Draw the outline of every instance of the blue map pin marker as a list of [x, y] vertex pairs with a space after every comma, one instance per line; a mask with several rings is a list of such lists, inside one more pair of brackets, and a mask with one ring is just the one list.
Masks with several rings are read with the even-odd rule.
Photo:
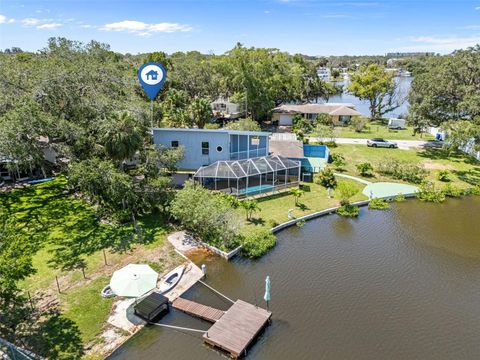
[[150, 99], [150, 100], [154, 100], [158, 93], [162, 87], [166, 79], [166, 71], [164, 67], [160, 64], [155, 62], [149, 62], [142, 65], [138, 71], [138, 78], [145, 92]]

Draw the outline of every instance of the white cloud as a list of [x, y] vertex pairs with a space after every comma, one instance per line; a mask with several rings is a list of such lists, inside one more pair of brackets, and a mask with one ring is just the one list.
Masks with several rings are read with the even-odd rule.
[[264, 12], [265, 14], [269, 14], [272, 12], [268, 10], [265, 10]]
[[15, 19], [11, 18], [10, 19], [5, 16], [0, 14], [0, 24], [13, 23], [15, 22]]
[[480, 35], [473, 36], [469, 36], [465, 37], [453, 36], [444, 37], [434, 36], [424, 36], [412, 37], [408, 39], [415, 44], [417, 45], [406, 46], [400, 49], [406, 51], [431, 51], [445, 53], [451, 52], [458, 49], [462, 49], [480, 44]]
[[480, 10], [480, 6], [476, 6], [478, 7], [475, 7], [475, 10], [479, 11]]
[[34, 18], [26, 18], [21, 20], [22, 24], [26, 26], [35, 26], [40, 24], [41, 22], [41, 20]]
[[147, 36], [156, 33], [188, 32], [194, 30], [191, 26], [183, 24], [165, 22], [154, 24], [148, 24], [143, 22], [131, 20], [124, 20], [126, 21], [117, 22], [104, 25], [100, 30], [109, 31], [123, 31], [133, 33], [137, 35], [143, 36]]
[[54, 29], [58, 28], [62, 26], [62, 24], [58, 23], [45, 23], [47, 24], [43, 24], [36, 27], [38, 29]]
[[83, 24], [79, 26], [82, 28], [93, 28], [94, 26], [87, 24]]

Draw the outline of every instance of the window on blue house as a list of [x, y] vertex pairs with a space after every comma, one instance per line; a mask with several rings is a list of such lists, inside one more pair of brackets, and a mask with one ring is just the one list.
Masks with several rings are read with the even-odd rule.
[[204, 155], [208, 155], [209, 153], [209, 142], [202, 142], [202, 154]]
[[173, 148], [177, 148], [179, 145], [179, 141], [171, 141], [171, 147]]

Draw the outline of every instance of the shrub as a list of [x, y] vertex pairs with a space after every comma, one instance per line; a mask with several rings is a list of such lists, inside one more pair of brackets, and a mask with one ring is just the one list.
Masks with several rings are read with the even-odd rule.
[[270, 220], [267, 220], [267, 225], [269, 228], [273, 228], [279, 225], [280, 224], [276, 221], [272, 219], [268, 219]]
[[387, 209], [390, 207], [388, 203], [388, 202], [383, 199], [379, 198], [373, 198], [369, 203], [368, 207], [371, 209], [382, 210]]
[[252, 258], [256, 258], [260, 257], [266, 253], [272, 248], [276, 245], [276, 236], [268, 229], [259, 228], [257, 229], [251, 230], [246, 233], [242, 235], [241, 239], [242, 249], [242, 253], [246, 256]]
[[340, 200], [340, 204], [343, 206], [344, 205], [348, 205], [350, 202], [350, 198], [357, 194], [360, 190], [352, 184], [348, 182], [342, 182], [337, 185], [336, 191]]
[[217, 129], [221, 126], [219, 124], [213, 123], [207, 123], [206, 125], [205, 123], [204, 129]]
[[469, 193], [473, 195], [478, 195], [476, 196], [480, 195], [480, 185], [478, 185], [469, 189]]
[[335, 137], [333, 128], [331, 126], [325, 125], [318, 123], [315, 127], [311, 132], [311, 136], [316, 138], [321, 142], [330, 141], [334, 141]]
[[321, 113], [316, 115], [315, 123], [318, 124], [326, 125], [331, 127], [332, 125], [333, 127], [333, 121], [332, 116], [329, 115], [324, 113]]
[[437, 174], [437, 179], [440, 181], [445, 182], [449, 182], [450, 180], [449, 175], [449, 171], [447, 170], [440, 170]]
[[406, 200], [405, 196], [402, 194], [397, 194], [393, 199], [393, 201], [398, 202], [402, 202]]
[[422, 166], [399, 160], [391, 158], [386, 158], [377, 164], [377, 172], [384, 175], [392, 176], [393, 178], [402, 180], [413, 183], [419, 184], [423, 182], [429, 172], [422, 167]]
[[439, 203], [443, 202], [445, 199], [445, 195], [443, 191], [436, 189], [434, 184], [423, 184], [420, 189], [416, 197], [422, 201], [430, 202]]
[[348, 217], [358, 217], [359, 213], [359, 208], [356, 206], [350, 204], [347, 204], [343, 205], [337, 209], [337, 214]]
[[190, 181], [185, 183], [184, 188], [176, 192], [175, 198], [172, 202], [170, 208], [172, 216], [180, 223], [182, 227], [194, 237], [207, 243], [222, 249], [232, 249], [236, 244], [241, 225], [238, 215], [227, 200], [221, 194], [214, 194], [210, 191], [195, 185]]
[[305, 225], [306, 221], [305, 220], [301, 220], [297, 222], [296, 221], [296, 226], [299, 227], [303, 227]]
[[227, 194], [219, 193], [218, 196], [223, 196], [225, 200], [229, 203], [231, 207], [235, 209], [239, 207], [240, 205], [240, 201], [236, 196]]
[[325, 145], [329, 147], [330, 148], [336, 148], [337, 146], [336, 142], [334, 141], [327, 141], [323, 143]]
[[306, 119], [300, 114], [295, 114], [292, 119], [293, 125], [293, 130], [296, 134], [298, 130], [298, 132], [305, 133], [309, 133], [313, 131], [314, 127], [311, 121], [310, 121]]
[[338, 169], [341, 169], [344, 165], [345, 167], [345, 159], [343, 155], [335, 153], [331, 153], [330, 156], [331, 163]]
[[364, 162], [366, 163], [360, 163], [356, 165], [356, 167], [360, 175], [366, 177], [372, 177], [373, 175], [373, 166], [368, 162]]
[[447, 184], [443, 189], [443, 193], [448, 197], [459, 197], [464, 195], [465, 193], [466, 192], [462, 189], [456, 186], [449, 184]]
[[377, 164], [376, 168], [377, 172], [384, 175], [388, 175], [392, 176], [394, 174], [395, 170], [399, 165], [399, 161], [398, 160], [393, 158], [387, 157], [382, 160]]
[[332, 170], [328, 168], [324, 169], [314, 176], [314, 182], [317, 184], [322, 186], [326, 188], [330, 188], [335, 189], [337, 186], [337, 181], [334, 175]]
[[350, 125], [354, 130], [356, 132], [362, 132], [366, 126], [368, 122], [368, 119], [364, 117], [359, 116], [355, 116], [351, 118]]
[[250, 118], [243, 118], [226, 124], [224, 128], [227, 129], [233, 130], [252, 131], [262, 131], [258, 122]]

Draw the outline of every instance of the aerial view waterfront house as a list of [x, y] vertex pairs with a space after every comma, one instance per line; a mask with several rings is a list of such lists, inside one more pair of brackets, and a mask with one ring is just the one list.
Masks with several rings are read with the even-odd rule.
[[250, 360], [377, 360], [477, 360], [480, 353], [480, 244], [477, 220], [480, 209], [480, 50], [478, 31], [479, 0], [445, 1], [372, 1], [310, 0], [176, 1], [114, 0], [103, 2], [30, 0], [1, 2], [0, 10], [0, 360], [219, 360], [229, 357]]

